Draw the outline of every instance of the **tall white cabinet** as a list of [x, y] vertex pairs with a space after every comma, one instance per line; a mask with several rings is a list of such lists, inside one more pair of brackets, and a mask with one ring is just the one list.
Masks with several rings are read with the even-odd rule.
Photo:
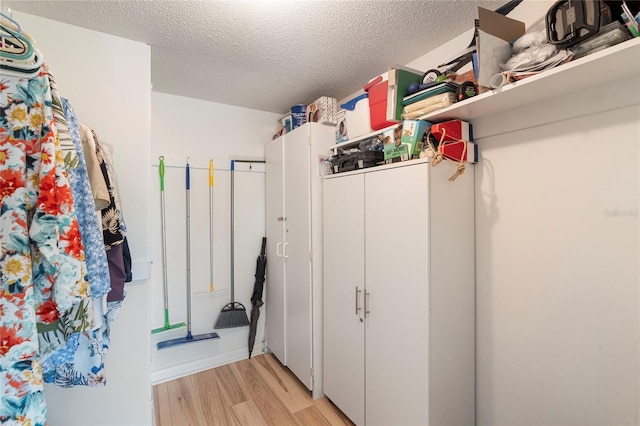
[[320, 161], [334, 142], [334, 127], [313, 123], [308, 123], [266, 144], [266, 194], [267, 268], [265, 304], [266, 312], [266, 333], [267, 345], [281, 363], [289, 368], [312, 393], [314, 398], [322, 396], [322, 193], [322, 165]]
[[446, 162], [433, 168], [426, 160], [385, 166], [330, 176], [324, 182], [324, 393], [357, 425], [473, 425], [474, 419], [474, 178], [472, 168], [451, 183], [448, 179], [456, 168]]

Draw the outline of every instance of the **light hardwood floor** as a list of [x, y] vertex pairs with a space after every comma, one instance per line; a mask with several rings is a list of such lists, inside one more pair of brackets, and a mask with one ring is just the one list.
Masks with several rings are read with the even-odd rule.
[[154, 397], [157, 426], [211, 426], [215, 425], [248, 426], [283, 426], [287, 425], [306, 426], [349, 426], [353, 425], [326, 397], [313, 401], [309, 392], [287, 368], [282, 366], [272, 354], [262, 354], [252, 358], [160, 384], [154, 387]]

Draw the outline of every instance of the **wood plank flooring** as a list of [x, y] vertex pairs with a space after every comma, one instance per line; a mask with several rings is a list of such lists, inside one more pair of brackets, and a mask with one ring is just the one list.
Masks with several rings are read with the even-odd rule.
[[272, 354], [261, 354], [249, 360], [244, 360], [154, 386], [154, 400], [157, 426], [288, 426], [353, 426], [352, 422], [325, 397], [314, 401], [310, 393], [287, 368], [282, 366]]

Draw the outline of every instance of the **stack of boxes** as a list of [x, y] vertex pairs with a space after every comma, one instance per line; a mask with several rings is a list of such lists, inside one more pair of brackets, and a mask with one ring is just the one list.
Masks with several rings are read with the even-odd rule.
[[[357, 140], [368, 140], [367, 137], [376, 139], [377, 143], [354, 154], [353, 161], [345, 156], [349, 151], [342, 152], [336, 159], [344, 165], [353, 163], [355, 168], [367, 167], [379, 164], [378, 161], [389, 163], [417, 158], [427, 152], [458, 162], [477, 162], [477, 149], [472, 140], [472, 129], [469, 123], [459, 120], [454, 120], [434, 124], [424, 120], [414, 119], [403, 119], [403, 99], [410, 85], [415, 85], [422, 80], [422, 72], [396, 67], [388, 72], [371, 80], [365, 87], [365, 92], [340, 105], [339, 111], [336, 98], [324, 96], [307, 105], [295, 105], [291, 107], [290, 113], [281, 119], [281, 129], [274, 138], [291, 131], [307, 122], [315, 122], [335, 126], [336, 144]], [[333, 172], [345, 171], [348, 167], [341, 167]], [[355, 160], [359, 161], [360, 166], [355, 166]], [[351, 149], [358, 152], [358, 146]]]
[[334, 98], [323, 96], [308, 105], [295, 105], [290, 108], [290, 113], [280, 119], [281, 129], [274, 135], [274, 139], [293, 130], [308, 122], [317, 122], [322, 124], [333, 125], [337, 125], [337, 100]]

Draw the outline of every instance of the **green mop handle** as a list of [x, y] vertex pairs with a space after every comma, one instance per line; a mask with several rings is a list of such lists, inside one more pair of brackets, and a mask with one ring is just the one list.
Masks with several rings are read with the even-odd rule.
[[164, 182], [165, 172], [164, 157], [160, 155], [159, 160], [159, 167], [160, 183], [160, 187], [161, 191], [164, 191]]
[[159, 163], [160, 188], [161, 194], [161, 221], [162, 233], [161, 232], [162, 241], [163, 274], [164, 309], [165, 327], [169, 327], [168, 297], [167, 275], [166, 244], [166, 233], [165, 212], [164, 181], [165, 173], [164, 156], [159, 156]]

